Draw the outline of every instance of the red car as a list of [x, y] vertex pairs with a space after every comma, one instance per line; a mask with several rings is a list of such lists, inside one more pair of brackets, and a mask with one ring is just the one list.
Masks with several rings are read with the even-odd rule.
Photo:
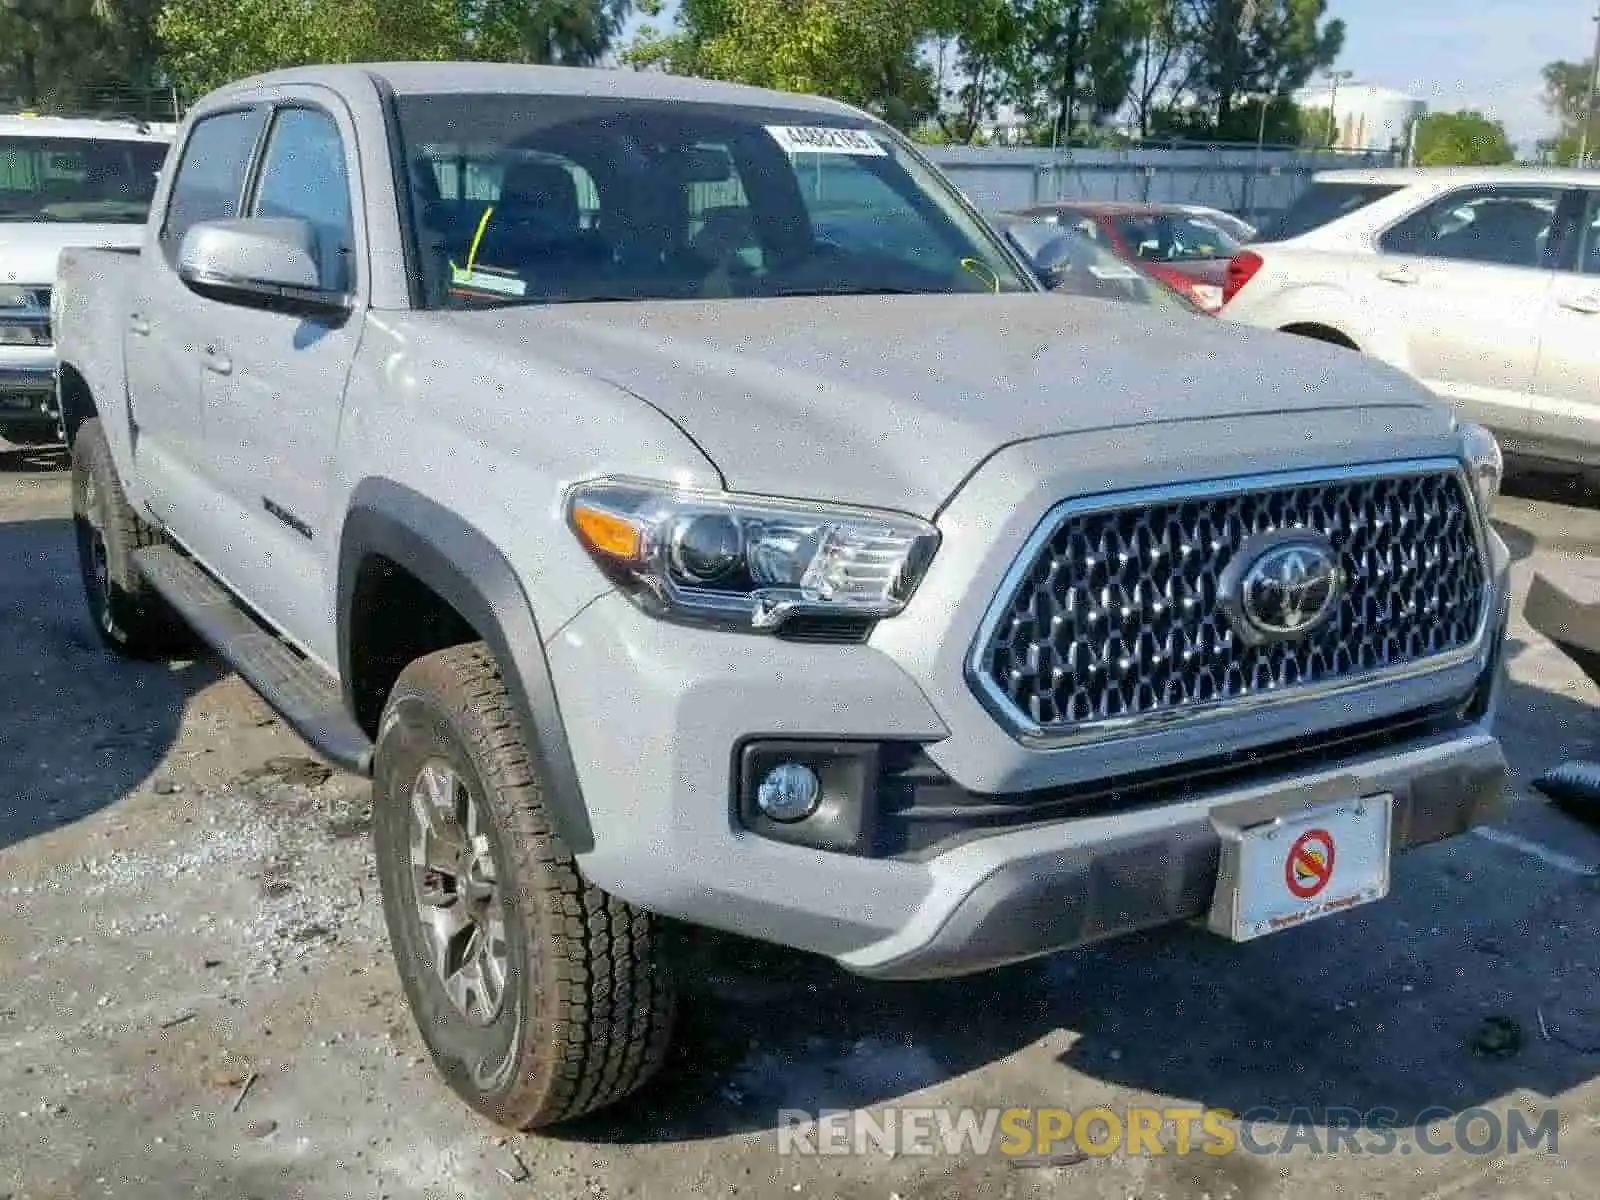
[[1221, 307], [1229, 260], [1243, 247], [1236, 237], [1201, 213], [1178, 204], [1070, 201], [1035, 206], [1021, 211], [1021, 215], [1075, 229], [1191, 298], [1200, 309], [1214, 315]]

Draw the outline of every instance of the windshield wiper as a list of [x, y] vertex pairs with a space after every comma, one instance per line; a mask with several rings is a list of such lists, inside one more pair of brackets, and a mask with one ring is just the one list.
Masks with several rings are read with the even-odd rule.
[[946, 294], [935, 289], [904, 287], [889, 285], [871, 285], [863, 287], [827, 287], [781, 288], [768, 293], [771, 297], [813, 297], [885, 295], [923, 295]]

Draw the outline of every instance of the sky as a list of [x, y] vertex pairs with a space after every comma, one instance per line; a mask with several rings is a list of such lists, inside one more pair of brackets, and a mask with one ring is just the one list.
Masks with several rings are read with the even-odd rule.
[[1432, 111], [1476, 108], [1503, 122], [1511, 139], [1530, 152], [1536, 140], [1551, 133], [1555, 122], [1541, 105], [1543, 65], [1556, 59], [1584, 60], [1593, 52], [1597, 0], [1329, 0], [1329, 15], [1346, 21], [1346, 46], [1336, 67], [1355, 71], [1356, 81], [1391, 87], [1425, 100]]
[[1357, 82], [1391, 87], [1423, 99], [1433, 111], [1475, 108], [1504, 123], [1512, 140], [1531, 153], [1537, 140], [1553, 131], [1554, 121], [1541, 105], [1541, 67], [1557, 59], [1584, 60], [1592, 53], [1599, 0], [1328, 0], [1329, 15], [1346, 21], [1346, 47], [1336, 67], [1353, 71]]

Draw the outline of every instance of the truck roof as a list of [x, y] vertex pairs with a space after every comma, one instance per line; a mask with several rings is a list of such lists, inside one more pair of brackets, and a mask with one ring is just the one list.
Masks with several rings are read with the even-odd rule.
[[831, 99], [656, 72], [472, 62], [397, 62], [289, 68], [240, 80], [215, 93], [218, 97], [274, 85], [313, 84], [344, 91], [353, 87], [370, 87], [374, 77], [386, 83], [397, 95], [495, 93], [590, 96], [787, 108], [843, 116], [863, 116], [861, 110]]
[[85, 138], [150, 142], [167, 142], [171, 140], [171, 126], [164, 127], [147, 124], [133, 117], [123, 119], [85, 118], [23, 113], [19, 114], [0, 114], [0, 137]]

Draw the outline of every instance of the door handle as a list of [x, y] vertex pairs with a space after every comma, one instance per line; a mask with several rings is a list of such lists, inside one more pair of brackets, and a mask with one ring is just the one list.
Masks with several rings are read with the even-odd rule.
[[1559, 302], [1563, 308], [1578, 313], [1588, 315], [1600, 315], [1600, 294], [1588, 294], [1581, 296], [1563, 299]]
[[1378, 271], [1378, 279], [1400, 285], [1414, 285], [1421, 281], [1409, 268], [1403, 266], [1382, 269]]
[[140, 336], [146, 336], [151, 332], [149, 323], [142, 314], [136, 312], [129, 315], [128, 329], [131, 333]]
[[204, 364], [207, 370], [224, 377], [232, 373], [232, 363], [229, 357], [214, 346], [207, 346], [204, 351]]

